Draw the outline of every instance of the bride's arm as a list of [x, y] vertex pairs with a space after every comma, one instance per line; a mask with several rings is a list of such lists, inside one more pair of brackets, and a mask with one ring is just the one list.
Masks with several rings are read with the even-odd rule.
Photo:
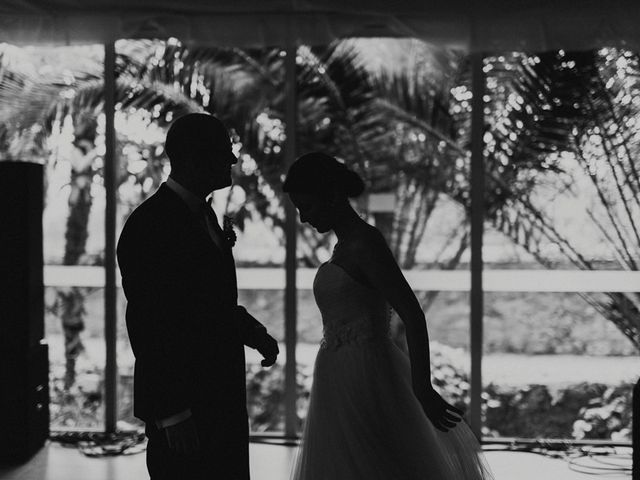
[[447, 412], [448, 409], [462, 416], [461, 411], [445, 402], [434, 390], [431, 383], [429, 340], [425, 316], [420, 304], [389, 249], [383, 236], [377, 229], [371, 227], [360, 245], [354, 252], [358, 257], [358, 268], [370, 285], [382, 294], [390, 305], [397, 313], [405, 326], [410, 360], [413, 390], [425, 409], [426, 413], [437, 428], [445, 430], [455, 425], [459, 418]]

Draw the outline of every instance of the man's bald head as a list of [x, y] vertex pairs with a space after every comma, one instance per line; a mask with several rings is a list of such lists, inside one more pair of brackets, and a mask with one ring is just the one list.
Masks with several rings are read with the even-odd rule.
[[223, 123], [214, 116], [203, 113], [191, 113], [180, 117], [171, 124], [165, 142], [165, 150], [170, 160], [172, 170], [181, 170], [186, 161], [197, 161], [206, 157], [216, 156], [225, 157], [220, 159], [226, 161], [231, 148], [230, 138], [227, 130]]
[[203, 113], [191, 113], [178, 118], [172, 123], [166, 136], [165, 149], [170, 161], [172, 178], [180, 182], [186, 187], [199, 194], [208, 194], [213, 190], [227, 186], [231, 184], [230, 167], [238, 161], [233, 152], [229, 134], [223, 123], [214, 116]]

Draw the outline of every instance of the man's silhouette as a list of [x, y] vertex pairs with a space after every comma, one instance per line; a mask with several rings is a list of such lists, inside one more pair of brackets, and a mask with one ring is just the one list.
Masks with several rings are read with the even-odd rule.
[[152, 480], [169, 479], [199, 480], [204, 479], [245, 480], [249, 478], [244, 345], [255, 348], [264, 356], [263, 365], [268, 367], [276, 361], [278, 345], [262, 325], [237, 303], [237, 288], [234, 262], [230, 245], [205, 199], [213, 191], [231, 185], [231, 166], [237, 162], [226, 129], [217, 118], [204, 114], [190, 114], [177, 119], [171, 126], [166, 138], [165, 149], [171, 164], [171, 176], [154, 194], [131, 213], [123, 229], [118, 246], [118, 258], [127, 302], [126, 322], [131, 345], [136, 358], [134, 380], [134, 415], [145, 422], [148, 439], [147, 464]]

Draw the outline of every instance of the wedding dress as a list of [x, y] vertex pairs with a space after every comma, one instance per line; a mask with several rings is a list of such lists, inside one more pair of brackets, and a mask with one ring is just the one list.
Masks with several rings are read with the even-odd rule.
[[308, 412], [302, 440], [296, 456], [291, 474], [291, 480], [485, 480], [493, 479], [477, 440], [463, 420], [446, 434], [433, 427], [412, 390], [409, 358], [389, 338], [389, 308], [385, 300], [374, 290], [356, 281], [341, 266], [328, 262], [319, 267], [313, 286], [315, 298], [322, 316], [324, 335], [316, 360]]

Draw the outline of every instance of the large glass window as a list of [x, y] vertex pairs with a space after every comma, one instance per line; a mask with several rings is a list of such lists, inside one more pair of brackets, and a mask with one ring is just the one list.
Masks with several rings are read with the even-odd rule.
[[[466, 112], [454, 109], [461, 70], [465, 68], [457, 53], [435, 48], [414, 40], [362, 39], [345, 41], [325, 48], [311, 50], [323, 61], [321, 74], [307, 77], [315, 80], [317, 92], [328, 85], [334, 88], [325, 94], [330, 108], [323, 123], [339, 132], [339, 142], [318, 144], [318, 148], [334, 154], [362, 176], [366, 184], [366, 193], [353, 202], [361, 215], [381, 231], [424, 308], [432, 343], [433, 381], [446, 397], [463, 407], [468, 404], [469, 370], [468, 256], [469, 224], [464, 203], [468, 195], [468, 158], [465, 145]], [[297, 356], [300, 382], [298, 412], [301, 418], [305, 416], [313, 363], [322, 335], [322, 321], [310, 290], [301, 290], [298, 296], [299, 303]], [[314, 271], [320, 263], [329, 259], [335, 239], [318, 236], [307, 226], [302, 226], [298, 254], [301, 270], [307, 279], [303, 288], [310, 289]], [[391, 333], [394, 341], [406, 351], [406, 343], [402, 321], [393, 313], [391, 320]], [[306, 93], [305, 84], [299, 88]]]
[[487, 59], [488, 108], [485, 153], [487, 160], [487, 219], [483, 253], [485, 264], [485, 322], [483, 378], [485, 389], [485, 433], [492, 436], [630, 440], [631, 394], [640, 364], [637, 357], [638, 283], [637, 272], [640, 212], [638, 197], [637, 130], [634, 126], [639, 117], [637, 90], [637, 55], [624, 51], [606, 49], [588, 52], [551, 52], [541, 55], [511, 54]]
[[[132, 210], [154, 192], [171, 171], [163, 148], [167, 128], [173, 119], [188, 112], [207, 111], [219, 117], [230, 130], [238, 163], [234, 170], [234, 185], [214, 193], [212, 205], [221, 223], [225, 216], [232, 220], [238, 238], [233, 250], [238, 274], [239, 300], [281, 343], [284, 337], [283, 328], [284, 251], [282, 227], [283, 213], [281, 200], [276, 193], [282, 162], [283, 127], [279, 101], [255, 66], [259, 64], [269, 70], [274, 82], [281, 82], [282, 59], [279, 48], [250, 51], [207, 47], [188, 47], [174, 38], [167, 41], [121, 41], [116, 44], [120, 60], [120, 80], [126, 90], [117, 104], [116, 125], [118, 132], [118, 152], [122, 175], [118, 191], [120, 227]], [[246, 348], [247, 366], [248, 406], [252, 432], [281, 431], [283, 427], [283, 361], [270, 369], [262, 369], [258, 352]], [[135, 423], [130, 406], [133, 358], [130, 353], [119, 359], [121, 398], [129, 406], [120, 408], [121, 419]], [[123, 351], [129, 350], [126, 335], [119, 335]], [[127, 331], [121, 309], [119, 332]]]
[[51, 429], [89, 429], [102, 430], [104, 426], [104, 368], [105, 364], [103, 278], [104, 236], [103, 232], [105, 195], [101, 179], [104, 130], [100, 131], [96, 98], [99, 93], [103, 67], [102, 46], [46, 48], [20, 48], [4, 44], [0, 46], [0, 52], [3, 74], [0, 86], [0, 103], [2, 110], [3, 158], [10, 160], [41, 161], [45, 163], [45, 204], [43, 222], [45, 273], [45, 338], [49, 345], [51, 410]]
[[[486, 58], [484, 157], [486, 161], [484, 259], [483, 431], [485, 435], [629, 439], [631, 382], [637, 367], [639, 305], [638, 278], [640, 201], [638, 56], [626, 50], [604, 49], [589, 52], [507, 53]], [[360, 213], [381, 230], [425, 310], [431, 339], [434, 382], [451, 401], [469, 406], [469, 352], [480, 347], [469, 339], [470, 190], [471, 74], [468, 56], [411, 39], [351, 39], [317, 47], [299, 46], [296, 57], [297, 123], [295, 128], [297, 153], [320, 149], [338, 157], [364, 177], [368, 193], [353, 203]], [[169, 170], [163, 147], [166, 128], [175, 117], [191, 111], [214, 112], [230, 129], [238, 159], [233, 187], [215, 193], [213, 206], [219, 217], [232, 216], [239, 236], [234, 252], [238, 269], [239, 299], [282, 344], [279, 364], [263, 370], [258, 353], [247, 348], [248, 402], [252, 432], [283, 431], [285, 419], [284, 290], [285, 196], [280, 192], [285, 166], [285, 52], [282, 48], [236, 49], [186, 46], [177, 39], [117, 41], [116, 77], [117, 235], [129, 213], [166, 179]], [[44, 220], [46, 337], [50, 345], [52, 428], [104, 428], [105, 379], [104, 296], [105, 194], [103, 171], [105, 151], [104, 86], [104, 46], [20, 48], [0, 44], [0, 158], [45, 162], [47, 187]], [[302, 425], [322, 327], [311, 289], [315, 269], [330, 257], [335, 238], [298, 227], [297, 405], [298, 426]], [[133, 357], [124, 325], [125, 298], [117, 291], [118, 429], [140, 428], [132, 412]], [[517, 422], [524, 412], [550, 419], [526, 425]], [[400, 346], [403, 342], [401, 323], [394, 317], [392, 332]]]

